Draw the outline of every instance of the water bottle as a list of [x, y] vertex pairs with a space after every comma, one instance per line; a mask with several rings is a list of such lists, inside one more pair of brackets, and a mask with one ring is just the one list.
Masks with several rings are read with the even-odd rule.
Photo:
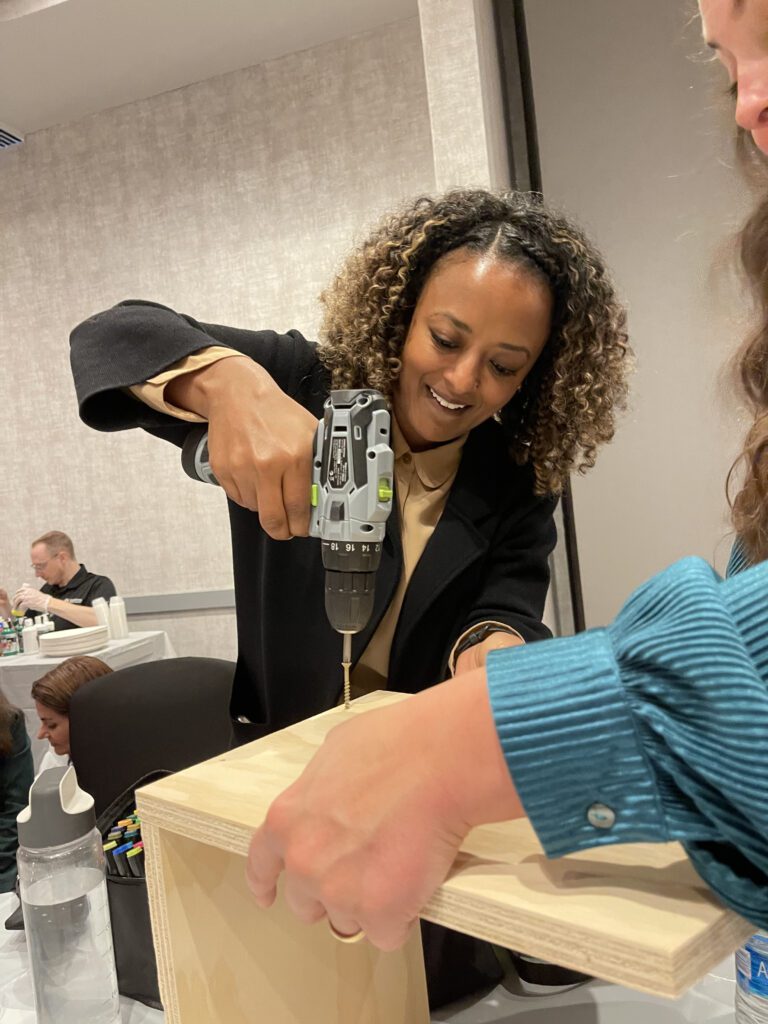
[[20, 891], [38, 1024], [120, 1024], [120, 1008], [112, 940], [101, 835], [95, 827], [94, 799], [79, 788], [73, 766], [48, 769], [36, 778], [30, 790], [30, 804], [17, 816], [19, 840], [18, 859]]
[[736, 977], [737, 981], [735, 1005], [736, 1009], [735, 1024], [768, 1024], [768, 934], [756, 933], [736, 952]]

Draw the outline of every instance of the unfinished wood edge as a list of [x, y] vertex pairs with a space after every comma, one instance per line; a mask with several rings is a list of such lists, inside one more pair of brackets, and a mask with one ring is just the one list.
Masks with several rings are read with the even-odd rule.
[[[506, 948], [515, 948], [524, 953], [628, 987], [651, 994], [674, 998], [685, 992], [675, 977], [673, 960], [648, 949], [642, 963], [642, 970], [638, 970], [638, 947], [613, 938], [607, 940], [596, 933], [569, 923], [567, 927], [567, 943], [551, 923], [529, 912], [504, 908], [495, 903], [474, 896], [470, 899], [444, 888], [436, 893], [420, 914], [421, 918], [447, 927]], [[516, 944], [509, 941], [512, 930], [520, 936]]]
[[[631, 967], [637, 964], [637, 945], [626, 945], [617, 939], [603, 940], [589, 930], [569, 925], [569, 950], [573, 955], [563, 956], [563, 946], [553, 943], [551, 925], [533, 914], [505, 909], [492, 901], [485, 901], [475, 895], [469, 899], [462, 893], [451, 891], [449, 879], [435, 894], [421, 913], [421, 918], [502, 946], [509, 945], [508, 934], [513, 930], [525, 936], [523, 952], [587, 973], [597, 973], [602, 979], [654, 995], [677, 998], [722, 958], [715, 952], [709, 953], [706, 949], [710, 940], [696, 938], [666, 958], [649, 950], [641, 972]], [[219, 819], [192, 808], [180, 809], [148, 795], [139, 795], [139, 807], [143, 820], [160, 829], [243, 857], [247, 856], [254, 829], [243, 826], [223, 825]], [[723, 910], [723, 919], [714, 926], [718, 937], [724, 933], [735, 950], [743, 933], [748, 937], [749, 929], [736, 914]]]
[[[723, 906], [722, 918], [703, 936], [698, 936], [681, 946], [674, 954], [675, 976], [686, 979], [680, 994], [686, 991], [702, 977], [723, 960], [723, 949], [729, 947], [733, 953], [754, 933], [756, 927], [735, 912]], [[702, 969], [693, 970], [693, 964]]]
[[146, 878], [153, 942], [157, 967], [159, 988], [165, 1016], [166, 1024], [181, 1024], [178, 994], [172, 964], [172, 954], [170, 932], [165, 895], [165, 885], [161, 831], [153, 824], [142, 818], [142, 835], [145, 845]]
[[247, 856], [250, 842], [255, 830], [249, 826], [226, 825], [217, 818], [193, 808], [179, 808], [175, 805], [169, 805], [159, 799], [144, 795], [139, 790], [137, 803], [142, 822], [146, 821], [158, 828], [207, 845], [213, 846], [229, 853]]

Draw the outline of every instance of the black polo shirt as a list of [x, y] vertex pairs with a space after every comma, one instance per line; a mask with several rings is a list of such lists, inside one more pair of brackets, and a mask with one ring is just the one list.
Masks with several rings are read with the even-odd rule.
[[[79, 569], [67, 584], [62, 586], [45, 584], [40, 588], [41, 592], [57, 599], [80, 605], [91, 606], [96, 598], [101, 597], [108, 601], [111, 597], [116, 595], [116, 589], [112, 581], [107, 577], [88, 572], [84, 565], [80, 564]], [[56, 615], [51, 615], [55, 630], [76, 628], [75, 623]]]

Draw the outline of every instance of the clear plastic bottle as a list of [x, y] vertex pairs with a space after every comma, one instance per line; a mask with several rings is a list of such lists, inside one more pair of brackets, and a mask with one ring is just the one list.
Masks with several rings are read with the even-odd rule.
[[768, 934], [756, 933], [736, 952], [736, 977], [737, 981], [735, 1005], [736, 1009], [735, 1024], [768, 1024]]
[[38, 1024], [120, 1024], [120, 1010], [107, 895], [102, 840], [96, 828], [93, 799], [79, 788], [73, 766], [50, 769], [39, 774], [30, 790], [30, 805], [18, 815], [19, 842], [18, 859], [21, 900], [29, 954]]

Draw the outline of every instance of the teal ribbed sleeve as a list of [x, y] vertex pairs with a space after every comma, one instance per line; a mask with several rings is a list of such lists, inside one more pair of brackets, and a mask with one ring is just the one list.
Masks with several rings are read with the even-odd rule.
[[491, 653], [488, 659], [489, 690], [498, 733], [515, 785], [548, 857], [606, 843], [680, 840], [700, 874], [725, 902], [763, 928], [768, 927], [768, 562], [722, 581], [704, 561], [690, 557], [668, 568], [636, 591], [611, 626], [566, 638]]

